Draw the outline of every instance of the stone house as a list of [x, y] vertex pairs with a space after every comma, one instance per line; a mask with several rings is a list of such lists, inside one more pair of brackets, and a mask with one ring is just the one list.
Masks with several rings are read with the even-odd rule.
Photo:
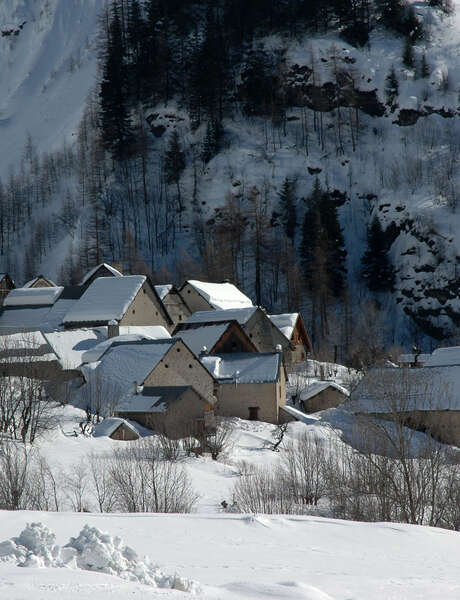
[[460, 364], [444, 366], [422, 367], [417, 369], [407, 368], [376, 368], [366, 374], [344, 404], [344, 408], [364, 418], [375, 418], [399, 422], [410, 428], [428, 433], [443, 443], [460, 446]]
[[9, 292], [15, 288], [15, 285], [12, 279], [8, 273], [0, 273], [0, 308], [3, 304], [5, 299]]
[[205, 353], [212, 354], [239, 352], [257, 352], [257, 349], [237, 321], [231, 321], [227, 322], [218, 322], [213, 324], [191, 323], [179, 324], [174, 331], [173, 335], [182, 339], [197, 357], [201, 354], [205, 347]]
[[88, 288], [97, 278], [102, 277], [122, 277], [123, 275], [120, 270], [117, 269], [107, 263], [101, 263], [86, 273], [80, 283], [81, 286]]
[[245, 295], [234, 285], [228, 282], [218, 283], [203, 282], [195, 280], [187, 280], [179, 290], [179, 293], [192, 313], [199, 311], [220, 310], [235, 308], [240, 308], [252, 306], [252, 301]]
[[[50, 330], [59, 328], [60, 322], [62, 318], [62, 310], [57, 311], [57, 304], [63, 293], [64, 289], [61, 285], [54, 287], [18, 288], [11, 291], [5, 299], [2, 307], [0, 311], [0, 334], [5, 334], [28, 331], [39, 330]], [[64, 311], [68, 308], [69, 304], [65, 304]], [[60, 308], [64, 308], [63, 303]]]
[[217, 402], [215, 406], [216, 415], [238, 417], [244, 419], [263, 421], [276, 424], [281, 421], [280, 408], [285, 405], [286, 397], [286, 376], [281, 353], [231, 353], [225, 354], [201, 356], [201, 361], [217, 382]]
[[283, 353], [283, 359], [286, 365], [289, 365], [294, 347], [289, 340], [268, 316], [265, 310], [259, 307], [252, 306], [243, 308], [197, 312], [191, 315], [186, 322], [187, 326], [198, 323], [208, 325], [232, 321], [237, 321], [246, 335], [256, 348], [258, 352], [267, 353], [276, 351], [280, 345]]
[[171, 284], [165, 285], [154, 285], [155, 289], [166, 310], [174, 325], [175, 326], [185, 321], [190, 316], [192, 312], [175, 286]]
[[214, 425], [213, 403], [205, 399], [193, 386], [157, 386], [153, 387], [145, 386], [140, 391], [137, 389], [124, 397], [116, 411], [116, 415], [125, 418], [138, 422], [143, 426], [160, 433], [165, 433], [169, 437], [175, 439], [191, 435], [196, 435], [208, 427]]
[[91, 284], [65, 315], [62, 320], [62, 324], [66, 328], [92, 327], [106, 325], [112, 321], [116, 321], [120, 326], [133, 325], [160, 325], [168, 329], [172, 328], [172, 322], [149, 279], [145, 276], [133, 276], [107, 277], [99, 277]]
[[302, 318], [300, 313], [286, 313], [288, 314], [269, 315], [270, 319], [281, 332], [290, 342], [289, 348], [285, 350], [284, 355], [285, 364], [292, 364], [305, 361], [313, 352], [312, 344], [308, 335]]
[[349, 398], [349, 391], [333, 381], [314, 381], [307, 387], [300, 392], [298, 400], [305, 413], [313, 413], [330, 408], [334, 408], [338, 406]]

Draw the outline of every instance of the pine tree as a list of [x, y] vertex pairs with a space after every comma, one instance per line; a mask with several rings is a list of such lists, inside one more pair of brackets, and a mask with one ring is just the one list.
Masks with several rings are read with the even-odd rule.
[[369, 290], [376, 292], [391, 291], [394, 289], [395, 277], [395, 272], [388, 256], [388, 250], [386, 238], [380, 222], [377, 216], [375, 216], [368, 231], [367, 238], [367, 249], [362, 258], [362, 275], [366, 282]]
[[390, 72], [387, 76], [385, 82], [385, 93], [387, 100], [387, 104], [393, 112], [397, 106], [395, 101], [398, 96], [399, 92], [399, 84], [396, 75], [395, 70], [393, 65]]
[[126, 91], [127, 81], [124, 61], [125, 53], [121, 23], [117, 3], [113, 1], [111, 11], [111, 21], [109, 27], [105, 58], [103, 68], [103, 74], [99, 92], [101, 109], [102, 138], [105, 148], [111, 152], [114, 159], [121, 160], [129, 154], [132, 138], [131, 125], [127, 106]]
[[402, 57], [404, 65], [411, 69], [414, 68], [414, 62], [413, 43], [412, 39], [408, 36], [406, 39], [403, 53], [403, 57]]
[[183, 170], [185, 169], [185, 156], [180, 144], [179, 137], [177, 131], [175, 130], [172, 135], [168, 148], [165, 154], [164, 166], [165, 170], [166, 180], [168, 184], [177, 183]]
[[282, 188], [279, 194], [280, 201], [279, 202], [280, 220], [283, 226], [285, 234], [288, 238], [292, 240], [294, 239], [297, 226], [296, 198], [295, 193], [296, 183], [295, 179], [290, 179], [286, 177], [283, 183]]
[[202, 146], [201, 158], [204, 163], [208, 163], [217, 153], [219, 151], [221, 140], [223, 134], [223, 130], [222, 126], [220, 122], [215, 120], [209, 120], [207, 126], [206, 134]]
[[430, 71], [429, 66], [426, 59], [426, 53], [424, 52], [422, 56], [421, 65], [421, 69], [420, 74], [421, 72], [421, 77], [424, 78], [428, 77], [430, 75]]

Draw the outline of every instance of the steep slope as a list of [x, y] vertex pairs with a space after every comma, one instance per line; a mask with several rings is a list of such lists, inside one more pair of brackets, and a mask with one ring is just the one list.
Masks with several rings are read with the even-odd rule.
[[38, 150], [47, 152], [60, 148], [65, 138], [70, 144], [82, 114], [89, 90], [94, 86], [96, 69], [95, 34], [98, 24], [98, 16], [104, 4], [104, 0], [48, 0], [41, 2], [30, 0], [3, 0], [0, 4], [0, 133], [0, 176], [4, 177], [11, 166], [17, 167], [22, 155], [29, 134]]

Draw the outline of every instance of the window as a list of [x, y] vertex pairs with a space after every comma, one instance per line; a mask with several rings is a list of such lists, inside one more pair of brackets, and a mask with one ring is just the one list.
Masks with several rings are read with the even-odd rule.
[[132, 314], [135, 314], [135, 309], [132, 309]]
[[249, 420], [259, 420], [258, 417], [259, 407], [249, 407]]
[[180, 348], [177, 348], [176, 351], [179, 352], [180, 352]]
[[190, 364], [187, 366], [191, 369], [192, 368], [192, 364]]

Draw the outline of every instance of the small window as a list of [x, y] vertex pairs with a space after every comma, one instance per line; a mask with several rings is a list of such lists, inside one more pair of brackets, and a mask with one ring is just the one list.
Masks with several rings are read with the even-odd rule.
[[251, 332], [249, 335], [249, 338], [252, 338], [253, 336]]
[[143, 292], [145, 294], [146, 294], [146, 290], [144, 287]]
[[135, 314], [135, 309], [132, 309], [132, 314]]
[[158, 312], [156, 310], [155, 315], [158, 316]]
[[177, 348], [176, 351], [179, 352], [180, 352], [180, 348]]
[[190, 364], [188, 365], [190, 369], [192, 368], [192, 364]]
[[169, 365], [167, 364], [165, 364], [165, 368], [169, 368]]
[[182, 320], [182, 315], [179, 315], [179, 320]]
[[191, 292], [191, 290], [188, 290], [187, 293], [190, 294]]
[[259, 407], [249, 407], [249, 420], [259, 420], [258, 417]]

